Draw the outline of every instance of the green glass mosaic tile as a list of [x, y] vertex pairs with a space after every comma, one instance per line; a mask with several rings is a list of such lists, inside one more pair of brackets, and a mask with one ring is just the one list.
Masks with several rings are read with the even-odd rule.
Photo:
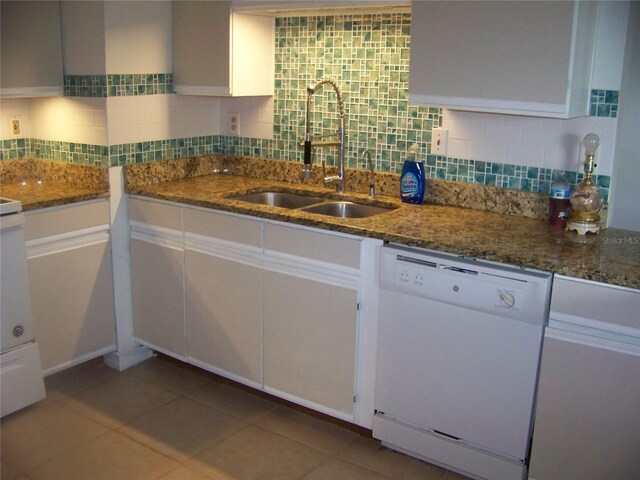
[[120, 74], [98, 75], [64, 75], [64, 95], [72, 97], [102, 97], [168, 94], [173, 93], [173, 73], [150, 73], [146, 74]]
[[608, 90], [595, 89], [591, 90], [590, 105], [590, 116], [604, 117], [617, 118], [619, 99], [619, 92], [614, 90]]

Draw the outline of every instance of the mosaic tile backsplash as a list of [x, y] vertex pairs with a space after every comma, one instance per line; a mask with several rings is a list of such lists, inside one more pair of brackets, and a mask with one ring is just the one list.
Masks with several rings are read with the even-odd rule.
[[[76, 144], [25, 139], [3, 141], [0, 159], [28, 156], [105, 166], [112, 166], [215, 153], [223, 153], [288, 160], [302, 160], [302, 150], [297, 142], [304, 136], [304, 112], [306, 108], [306, 86], [325, 76], [332, 76], [343, 89], [348, 141], [346, 156], [349, 167], [363, 167], [358, 160], [363, 149], [369, 149], [376, 162], [375, 170], [399, 173], [410, 145], [417, 142], [421, 148], [420, 158], [425, 158], [428, 177], [546, 193], [555, 175], [563, 174], [574, 187], [581, 179], [581, 174], [532, 167], [427, 155], [433, 127], [442, 124], [442, 109], [410, 105], [408, 99], [410, 36], [410, 14], [390, 14], [284, 17], [276, 19], [274, 126], [273, 140], [216, 135], [106, 146]], [[172, 74], [156, 74], [84, 76], [65, 76], [65, 95], [96, 97], [166, 94], [174, 92]], [[337, 103], [332, 88], [326, 85], [314, 95], [311, 119], [314, 137], [335, 133], [337, 129]], [[592, 90], [590, 115], [616, 117], [618, 108], [618, 91]], [[316, 162], [323, 159], [330, 165], [337, 161], [337, 149], [318, 149]], [[597, 182], [607, 197], [610, 180], [609, 176], [597, 176]]]
[[98, 75], [64, 75], [64, 95], [72, 97], [106, 97], [168, 94], [173, 93], [173, 73], [151, 73], [149, 74], [120, 74]]

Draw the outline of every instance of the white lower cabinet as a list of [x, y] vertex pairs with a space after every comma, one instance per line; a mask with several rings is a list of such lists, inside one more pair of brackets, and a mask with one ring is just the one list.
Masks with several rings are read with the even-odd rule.
[[[369, 426], [372, 412], [374, 347], [377, 328], [377, 306], [374, 293], [377, 250], [382, 242], [239, 215], [133, 197], [129, 199], [134, 325], [136, 339], [145, 345], [234, 380], [353, 423]], [[364, 256], [372, 260], [361, 267]], [[362, 322], [363, 310], [369, 319]]]
[[303, 400], [310, 407], [353, 422], [354, 416], [354, 398], [356, 394], [356, 354], [358, 342], [358, 307], [360, 284], [360, 239], [293, 226], [267, 223], [264, 230], [265, 270], [263, 305], [264, 385], [267, 390], [287, 398], [291, 397]]
[[185, 256], [185, 272], [186, 314], [188, 355], [190, 359], [209, 365], [218, 373], [236, 378], [243, 378], [253, 384], [262, 385], [261, 356], [261, 321], [262, 269], [240, 262], [187, 249]]
[[176, 206], [155, 202], [129, 198], [128, 207], [131, 229], [130, 250], [134, 335], [140, 343], [163, 353], [182, 359], [186, 359], [184, 317], [183, 260], [182, 229], [182, 209]]
[[35, 338], [39, 342], [43, 372], [47, 375], [115, 350], [115, 322], [112, 269], [109, 230], [109, 203], [105, 200], [89, 202], [26, 212], [25, 234]]
[[183, 253], [180, 248], [159, 244], [149, 240], [143, 240], [133, 237], [130, 242], [131, 254], [132, 290], [134, 325], [134, 334], [140, 343], [167, 354], [184, 359], [186, 354], [185, 345], [183, 289]]
[[637, 479], [640, 468], [640, 358], [640, 291], [555, 275], [549, 324], [546, 330], [542, 358], [530, 468], [530, 478], [537, 480], [556, 480], [607, 479], [626, 480]]
[[263, 304], [264, 340], [264, 384], [269, 389], [300, 398], [322, 407], [327, 407], [343, 414], [349, 419], [353, 417], [355, 388], [355, 371], [357, 335], [357, 307], [358, 291], [354, 288], [346, 288], [288, 274], [266, 271]]

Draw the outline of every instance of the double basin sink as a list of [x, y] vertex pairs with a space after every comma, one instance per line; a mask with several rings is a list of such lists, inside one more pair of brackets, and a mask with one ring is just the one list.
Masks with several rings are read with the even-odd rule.
[[231, 199], [236, 200], [282, 208], [293, 209], [304, 212], [331, 216], [341, 218], [363, 218], [391, 211], [396, 207], [376, 206], [356, 203], [348, 201], [329, 199], [311, 195], [285, 192], [269, 191], [246, 194], [230, 197]]

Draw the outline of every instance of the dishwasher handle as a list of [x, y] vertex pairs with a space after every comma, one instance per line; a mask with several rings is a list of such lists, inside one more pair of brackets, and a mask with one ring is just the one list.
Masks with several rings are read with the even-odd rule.
[[408, 263], [434, 268], [440, 270], [446, 270], [461, 273], [474, 275], [478, 276], [479, 272], [474, 270], [439, 263], [398, 254], [395, 259], [400, 262]]

